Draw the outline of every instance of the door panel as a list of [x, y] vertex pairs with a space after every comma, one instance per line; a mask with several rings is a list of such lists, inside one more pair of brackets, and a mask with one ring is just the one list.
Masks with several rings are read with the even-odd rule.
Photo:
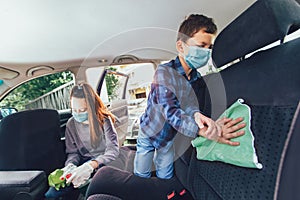
[[127, 100], [126, 99], [122, 99], [118, 100], [112, 100], [108, 106], [109, 110], [115, 115], [116, 119], [115, 127], [118, 134], [119, 143], [120, 147], [124, 142], [126, 138], [128, 125], [128, 111]]

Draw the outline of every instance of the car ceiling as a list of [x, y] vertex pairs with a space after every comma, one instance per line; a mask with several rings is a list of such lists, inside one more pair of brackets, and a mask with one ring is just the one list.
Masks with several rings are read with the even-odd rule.
[[[149, 1], [127, 0], [111, 0], [107, 1], [93, 0], [86, 1], [76, 0], [30, 0], [24, 1], [16, 0], [0, 1], [0, 22], [1, 26], [0, 49], [0, 67], [13, 70], [19, 74], [15, 79], [3, 79], [10, 86], [29, 78], [25, 77], [28, 69], [34, 66], [50, 66], [48, 70], [61, 70], [73, 66], [83, 66], [110, 65], [115, 57], [125, 54], [131, 54], [139, 58], [165, 60], [173, 58], [176, 54], [175, 43], [177, 30], [179, 25], [188, 14], [195, 13], [204, 14], [215, 19], [219, 32], [237, 16], [252, 4], [255, 0], [228, 0], [224, 1], [216, 0], [155, 0]], [[41, 73], [48, 73], [47, 69], [42, 67]], [[101, 59], [105, 62], [97, 62]]]
[[[67, 1], [54, 0], [38, 1], [40, 0], [20, 1], [13, 0], [9, 1], [1, 1], [0, 23], [2, 28], [0, 40], [1, 45], [0, 54], [0, 62], [33, 62], [56, 61], [74, 59], [85, 57], [98, 45], [112, 38], [124, 33], [149, 27], [161, 29], [167, 29], [176, 32], [180, 22], [190, 13], [203, 13], [214, 18], [220, 30], [225, 26], [241, 12], [254, 2], [253, 0], [242, 1], [240, 0], [228, 0], [224, 1], [216, 0], [166, 0], [162, 1], [158, 0], [147, 1], [127, 0], [118, 1], [120, 0], [101, 1], [97, 0], [83, 1], [65, 0]], [[141, 31], [143, 40], [151, 40], [152, 34], [147, 34], [147, 31]], [[174, 50], [174, 38], [172, 38], [169, 45], [167, 49]], [[135, 41], [123, 41], [123, 45], [129, 46]], [[158, 37], [154, 39], [162, 42], [168, 38]]]

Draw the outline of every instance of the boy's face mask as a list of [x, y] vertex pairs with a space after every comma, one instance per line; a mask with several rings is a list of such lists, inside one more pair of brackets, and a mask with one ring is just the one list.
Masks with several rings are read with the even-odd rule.
[[79, 112], [81, 113], [72, 112], [72, 114], [74, 118], [77, 122], [83, 122], [87, 120], [88, 120], [88, 112], [87, 111], [85, 112]]
[[197, 46], [188, 46], [188, 52], [185, 56], [184, 54], [184, 59], [185, 61], [191, 69], [198, 69], [206, 65], [207, 64], [209, 59], [210, 59], [211, 53], [211, 49], [199, 47]]

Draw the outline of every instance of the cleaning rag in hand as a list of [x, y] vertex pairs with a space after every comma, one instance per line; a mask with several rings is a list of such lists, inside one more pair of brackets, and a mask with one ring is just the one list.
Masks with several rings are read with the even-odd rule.
[[225, 117], [234, 119], [240, 117], [244, 117], [244, 122], [246, 122], [246, 127], [241, 130], [246, 131], [244, 135], [237, 138], [231, 140], [240, 142], [240, 146], [232, 146], [225, 144], [218, 143], [215, 141], [209, 140], [203, 137], [198, 137], [192, 141], [192, 145], [196, 148], [197, 154], [197, 159], [202, 160], [215, 161], [219, 161], [231, 164], [242, 167], [255, 168], [262, 169], [262, 164], [258, 162], [258, 157], [257, 157], [254, 145], [254, 137], [252, 132], [250, 128], [251, 122], [251, 110], [249, 106], [245, 104], [243, 99], [238, 99], [235, 103], [230, 106], [219, 118]]

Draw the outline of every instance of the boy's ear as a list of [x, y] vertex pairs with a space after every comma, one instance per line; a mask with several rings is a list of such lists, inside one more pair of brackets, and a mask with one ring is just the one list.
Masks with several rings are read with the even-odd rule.
[[181, 40], [178, 40], [176, 43], [176, 48], [179, 53], [184, 54], [183, 43]]

